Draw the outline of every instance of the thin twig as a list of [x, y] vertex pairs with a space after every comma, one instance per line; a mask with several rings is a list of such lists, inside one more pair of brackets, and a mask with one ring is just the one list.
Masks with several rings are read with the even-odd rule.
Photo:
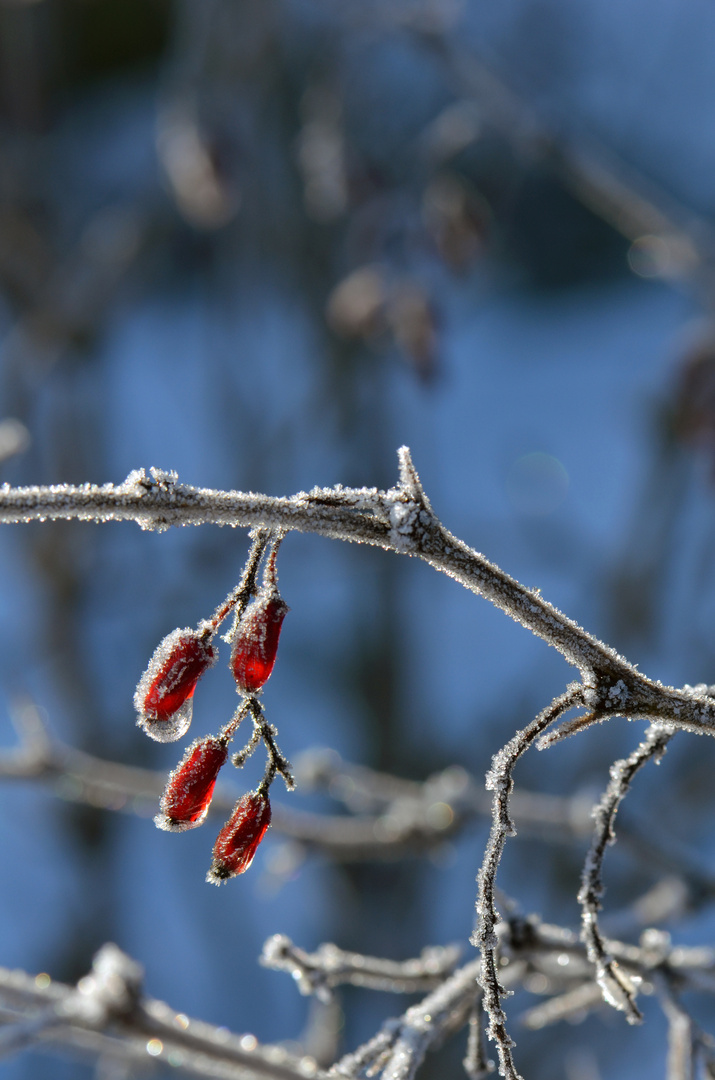
[[[267, 722], [264, 711], [257, 697], [251, 695], [246, 703], [253, 720], [256, 733], [263, 742], [268, 752], [268, 765], [259, 789], [267, 791], [276, 773], [281, 775], [288, 790], [292, 791], [295, 787], [295, 780], [292, 773], [290, 763], [280, 750], [276, 741], [277, 732], [275, 727]], [[245, 749], [249, 752], [250, 742]], [[240, 760], [240, 753], [236, 758]]]
[[667, 1080], [695, 1080], [695, 1042], [693, 1021], [690, 1015], [671, 1001], [664, 1004], [664, 1009], [668, 1022], [668, 1031]]
[[[165, 1063], [182, 1072], [212, 1080], [325, 1080], [326, 1075], [310, 1059], [296, 1058], [279, 1046], [261, 1046], [253, 1036], [239, 1036], [185, 1016], [161, 1001], [143, 997], [141, 990], [141, 968], [113, 945], [105, 945], [96, 956], [91, 972], [74, 988], [42, 977], [35, 979], [23, 973], [0, 968], [0, 1013], [5, 1021], [12, 1021], [8, 1045], [21, 1029], [36, 1024], [42, 1043], [58, 1043], [97, 1058], [107, 1053], [138, 1067], [152, 1060]], [[44, 1022], [52, 1015], [51, 1027]]]
[[608, 952], [597, 921], [604, 889], [602, 875], [603, 860], [607, 846], [615, 841], [614, 824], [619, 807], [639, 769], [651, 759], [659, 760], [674, 733], [654, 723], [647, 731], [645, 739], [629, 757], [615, 762], [610, 771], [611, 780], [594, 812], [595, 824], [593, 842], [585, 863], [578, 899], [582, 909], [582, 935], [588, 951], [589, 958], [596, 968], [596, 978], [606, 1002], [625, 1013], [629, 1023], [639, 1023], [643, 1017], [635, 1003], [636, 989], [631, 979], [621, 971], [617, 963]]
[[396, 993], [409, 993], [433, 989], [440, 985], [454, 969], [461, 952], [460, 946], [430, 947], [423, 950], [419, 958], [399, 962], [345, 951], [330, 943], [325, 943], [314, 953], [308, 953], [298, 947], [285, 935], [277, 934], [266, 941], [260, 961], [266, 967], [291, 973], [301, 993], [308, 995], [314, 994], [323, 1001], [328, 1001], [334, 988], [339, 985], [347, 984]]
[[[345, 1056], [333, 1066], [329, 1073], [331, 1077], [358, 1077], [362, 1070], [369, 1067], [369, 1075], [375, 1076], [379, 1073], [382, 1080], [412, 1080], [427, 1052], [468, 1023], [477, 997], [481, 994], [477, 982], [481, 961], [475, 959], [457, 970], [421, 1002], [411, 1007], [397, 1020], [390, 1020], [376, 1036], [361, 1048]], [[523, 964], [515, 962], [504, 972], [504, 980], [511, 985], [517, 985], [526, 970]]]
[[531, 1030], [538, 1030], [575, 1017], [585, 1013], [602, 1004], [603, 1000], [600, 988], [592, 982], [586, 982], [561, 994], [551, 997], [543, 1003], [533, 1007], [522, 1014], [519, 1018], [521, 1024]]
[[[478, 961], [466, 965], [418, 1005], [408, 1009], [401, 1021], [400, 1031], [381, 1075], [382, 1080], [412, 1080], [427, 1051], [440, 1045], [446, 1037], [461, 1029], [469, 1020], [479, 989], [477, 982], [480, 968]], [[504, 975], [504, 981], [515, 986], [523, 976], [524, 970], [519, 963], [514, 963]]]
[[670, 962], [664, 962], [662, 966], [653, 972], [653, 985], [668, 1023], [668, 1050], [666, 1080], [694, 1080], [698, 1061], [702, 1062], [704, 1076], [712, 1076], [715, 1072], [715, 1039], [710, 1033], [703, 1031], [680, 1002], [680, 992], [688, 988], [688, 984], [672, 968]]
[[496, 958], [497, 939], [495, 931], [500, 918], [495, 905], [496, 875], [507, 836], [514, 835], [516, 830], [511, 819], [509, 799], [513, 785], [512, 772], [519, 759], [547, 727], [569, 709], [582, 703], [583, 687], [573, 682], [562, 695], [557, 698], [526, 727], [512, 738], [493, 759], [492, 767], [487, 776], [487, 788], [493, 791], [493, 824], [478, 879], [479, 887], [477, 905], [479, 924], [471, 941], [481, 949], [482, 963], [480, 979], [484, 994], [484, 1005], [489, 1018], [488, 1035], [497, 1045], [500, 1061], [500, 1073], [508, 1080], [521, 1080], [514, 1065], [511, 1049], [513, 1042], [506, 1030], [506, 1017], [500, 1003], [507, 993], [499, 980]]
[[256, 582], [258, 570], [265, 551], [271, 541], [275, 542], [270, 531], [265, 529], [258, 528], [252, 532], [252, 544], [239, 583], [235, 588], [217, 608], [209, 622], [215, 631], [229, 613], [233, 610], [238, 621], [241, 617], [256, 591]]
[[488, 1058], [485, 1043], [485, 1018], [482, 998], [480, 993], [469, 1017], [467, 1048], [463, 1064], [464, 1068], [469, 1080], [483, 1080], [494, 1071], [494, 1063]]

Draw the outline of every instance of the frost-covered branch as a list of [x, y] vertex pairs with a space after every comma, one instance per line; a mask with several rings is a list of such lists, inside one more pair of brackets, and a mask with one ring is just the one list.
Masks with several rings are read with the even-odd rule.
[[[479, 987], [480, 961], [471, 961], [444, 979], [439, 987], [397, 1019], [390, 1019], [376, 1036], [332, 1066], [330, 1076], [355, 1078], [366, 1075], [386, 1080], [411, 1080], [427, 1052], [467, 1025], [471, 1047], [468, 1075], [481, 1078], [487, 1075], [486, 1055], [479, 1046], [482, 1018], [480, 1011], [481, 992]], [[536, 916], [500, 922], [495, 930], [499, 946], [499, 978], [507, 992], [526, 983], [530, 974], [539, 973], [547, 978], [549, 1001], [528, 1012], [524, 1018], [531, 1029], [603, 1006], [600, 990], [592, 978], [592, 968], [585, 945], [576, 933], [566, 928], [542, 923]], [[606, 946], [632, 978], [640, 978], [651, 988], [666, 976], [683, 989], [715, 990], [715, 955], [711, 949], [672, 947], [666, 935], [650, 935], [638, 946], [610, 940]], [[292, 973], [290, 962], [279, 967]], [[368, 966], [376, 961], [366, 958]]]
[[[499, 918], [495, 904], [496, 874], [506, 838], [514, 832], [510, 804], [513, 769], [521, 755], [538, 739], [541, 746], [617, 715], [659, 723], [664, 738], [678, 729], [715, 735], [715, 696], [705, 684], [677, 690], [646, 678], [637, 668], [553, 607], [536, 592], [525, 587], [447, 531], [435, 514], [422, 488], [407, 447], [399, 450], [399, 481], [393, 489], [318, 488], [286, 498], [194, 488], [179, 484], [175, 473], [134, 471], [122, 485], [9, 489], [7, 485], [0, 491], [0, 521], [15, 523], [52, 518], [76, 518], [96, 521], [133, 520], [146, 529], [164, 530], [172, 525], [225, 524], [284, 534], [293, 530], [312, 532], [335, 539], [375, 545], [396, 553], [417, 557], [486, 598], [560, 652], [580, 673], [580, 682], [574, 682], [495, 756], [486, 786], [494, 792], [492, 830], [479, 878], [478, 912], [481, 921], [473, 940], [482, 950], [481, 980], [491, 1036], [497, 1043], [503, 1076], [518, 1080], [501, 1002], [507, 991], [498, 978], [496, 963], [496, 929]], [[415, 816], [403, 816], [390, 840], [414, 841]], [[545, 737], [546, 729], [573, 707], [585, 710]], [[373, 851], [380, 830], [369, 838]], [[320, 824], [321, 839], [326, 840], [326, 825]], [[344, 823], [337, 826], [345, 842]]]
[[686, 1010], [679, 999], [679, 992], [681, 988], [671, 972], [666, 969], [656, 974], [655, 985], [665, 1017], [668, 1023], [668, 1050], [666, 1080], [693, 1080], [701, 1073], [697, 1071], [698, 1064], [703, 1063], [702, 1076], [709, 1077], [715, 1076], [715, 1040], [712, 1035], [703, 1031]]
[[[570, 929], [543, 923], [535, 916], [500, 923], [497, 928], [501, 962], [504, 967], [515, 961], [528, 961], [530, 973], [538, 973], [542, 980], [545, 1002], [528, 1010], [520, 1019], [529, 1029], [539, 1029], [604, 1006], [604, 999], [600, 986], [592, 979], [592, 964], [586, 942]], [[647, 994], [669, 988], [671, 984], [681, 990], [715, 993], [715, 953], [711, 948], [674, 946], [668, 934], [650, 928], [642, 934], [639, 944], [631, 944], [613, 939], [603, 939], [604, 948], [628, 981], [639, 983]]]
[[636, 988], [631, 979], [624, 975], [617, 962], [609, 955], [599, 927], [598, 916], [604, 891], [602, 876], [602, 866], [607, 846], [615, 842], [614, 825], [619, 806], [629, 789], [632, 780], [641, 767], [652, 759], [659, 762], [673, 733], [654, 723], [649, 729], [644, 740], [628, 758], [617, 761], [610, 769], [611, 779], [600, 802], [594, 810], [595, 826], [593, 842], [585, 864], [580, 892], [578, 898], [582, 908], [582, 933], [589, 957], [596, 969], [596, 978], [605, 1000], [615, 1008], [624, 1012], [629, 1022], [638, 1023], [643, 1019], [635, 1003]]
[[694, 1022], [690, 1015], [684, 1010], [669, 988], [661, 990], [661, 1001], [664, 1013], [668, 1023], [668, 1047], [666, 1080], [695, 1080], [696, 1072], [696, 1051], [698, 1040]]
[[[36, 1043], [60, 1045], [90, 1060], [107, 1056], [129, 1068], [162, 1061], [178, 1072], [213, 1080], [281, 1080], [357, 1078], [365, 1073], [383, 1080], [413, 1080], [425, 1054], [468, 1025], [469, 1033], [468, 1075], [474, 1079], [486, 1076], [487, 1063], [478, 1043], [481, 1021], [478, 958], [453, 971], [456, 956], [453, 948], [425, 950], [419, 959], [400, 963], [346, 953], [324, 945], [314, 954], [306, 954], [285, 939], [270, 939], [266, 946], [278, 969], [301, 974], [315, 992], [345, 982], [376, 989], [406, 992], [437, 983], [432, 992], [398, 1018], [388, 1021], [376, 1036], [323, 1072], [312, 1058], [292, 1055], [280, 1046], [260, 1045], [252, 1035], [236, 1035], [189, 1017], [166, 1004], [144, 996], [141, 967], [111, 944], [103, 947], [95, 959], [91, 972], [72, 988], [48, 978], [0, 968], [0, 1054], [5, 1056]], [[658, 989], [671, 1025], [671, 1061], [686, 1061], [684, 1036], [689, 1033], [691, 1052], [712, 1059], [713, 1040], [694, 1026], [678, 1003], [672, 987], [715, 993], [715, 957], [709, 949], [671, 947], [665, 934], [659, 940], [635, 946], [609, 940], [606, 947], [632, 977], [640, 976]], [[572, 931], [531, 918], [499, 923], [500, 977], [505, 989], [520, 986], [531, 971], [546, 973], [554, 987], [571, 984], [571, 1004], [577, 997], [582, 1011], [601, 1003], [592, 979], [585, 945]], [[569, 992], [538, 1008], [553, 1011], [543, 1022], [554, 1022], [574, 1012], [563, 1007]], [[540, 1026], [532, 1009], [531, 1027]], [[688, 1074], [669, 1072], [674, 1080]]]
[[286, 498], [197, 488], [179, 484], [175, 473], [136, 470], [121, 484], [12, 488], [5, 484], [0, 490], [0, 522], [15, 523], [61, 518], [97, 521], [133, 520], [146, 529], [163, 530], [173, 525], [213, 524], [317, 533], [333, 539], [371, 544], [398, 553], [417, 557], [483, 596], [562, 653], [580, 672], [587, 692], [582, 701], [589, 711], [588, 723], [615, 715], [658, 720], [691, 732], [715, 734], [715, 700], [699, 687], [679, 691], [650, 680], [608, 646], [599, 641], [532, 590], [528, 589], [455, 537], [440, 523], [421, 487], [407, 447], [399, 450], [400, 474], [398, 486], [385, 491], [374, 488], [317, 488]]
[[326, 1076], [311, 1058], [295, 1058], [281, 1046], [260, 1045], [252, 1035], [239, 1036], [189, 1017], [164, 1003], [142, 995], [142, 968], [113, 945], [104, 945], [95, 958], [91, 972], [74, 987], [52, 981], [45, 974], [34, 978], [24, 973], [0, 968], [0, 1017], [6, 1026], [0, 1029], [0, 1056], [38, 1040], [68, 1047], [81, 1056], [97, 1058], [107, 1055], [129, 1068], [146, 1066], [153, 1061], [167, 1064], [176, 1071], [211, 1080], [320, 1080]]
[[133, 471], [121, 485], [54, 485], [47, 487], [11, 488], [8, 484], [0, 487], [0, 523], [23, 523], [35, 520], [72, 519], [99, 522], [134, 521], [144, 530], [164, 531], [172, 526], [215, 524], [239, 527], [297, 530], [317, 533], [338, 539], [377, 544], [389, 534], [390, 523], [377, 489], [319, 488], [287, 498], [200, 488], [180, 484], [176, 473], [152, 468], [148, 473], [143, 469]]
[[[482, 1022], [479, 960], [472, 960], [449, 975], [447, 962], [438, 987], [400, 1017], [387, 1021], [375, 1036], [340, 1059], [329, 1071], [329, 1076], [356, 1078], [366, 1075], [384, 1080], [412, 1080], [426, 1053], [468, 1025], [467, 1075], [480, 1080], [487, 1075], [487, 1062], [480, 1038]], [[526, 1013], [523, 1019], [532, 1030], [604, 1005], [599, 988], [592, 978], [592, 966], [584, 943], [577, 934], [567, 928], [542, 923], [536, 916], [500, 922], [495, 929], [499, 950], [499, 978], [506, 992], [526, 983], [531, 973], [546, 977], [550, 1000]], [[325, 988], [325, 974], [344, 972], [346, 977], [334, 979], [380, 989], [399, 991], [404, 971], [422, 967], [429, 951], [421, 959], [400, 964], [344, 953], [333, 946], [323, 946], [314, 954], [306, 954], [281, 936], [266, 943], [270, 966], [291, 973], [299, 985], [307, 979], [303, 991], [314, 992]], [[637, 946], [610, 939], [606, 944], [609, 954], [618, 960], [630, 978], [640, 978], [649, 990], [660, 987], [664, 979], [680, 988], [715, 993], [715, 954], [712, 949], [672, 946], [667, 935], [651, 932]], [[709, 1047], [709, 1036], [698, 1034], [701, 1046]], [[391, 972], [387, 987], [380, 972]], [[412, 982], [403, 989], [415, 989], [417, 984]], [[433, 955], [441, 963], [439, 949]], [[447, 950], [441, 959], [451, 960]]]
[[493, 1072], [493, 1064], [488, 1057], [485, 1041], [485, 1026], [482, 996], [478, 996], [469, 1018], [468, 1027], [467, 1050], [462, 1064], [469, 1080], [484, 1080]]
[[[410, 1007], [400, 1018], [388, 1021], [379, 1034], [357, 1050], [344, 1056], [330, 1071], [329, 1076], [356, 1078], [366, 1070], [368, 1075], [385, 1080], [412, 1080], [428, 1051], [440, 1045], [443, 1040], [468, 1024], [480, 993], [477, 981], [480, 960], [474, 960], [459, 969], [417, 1005]], [[511, 985], [517, 985], [524, 973], [524, 965], [515, 963], [504, 973], [504, 980]]]
[[573, 682], [562, 695], [557, 698], [524, 729], [516, 734], [510, 742], [494, 757], [491, 770], [487, 776], [487, 788], [494, 792], [492, 828], [478, 879], [477, 912], [479, 923], [471, 941], [481, 949], [482, 961], [480, 980], [484, 995], [484, 1003], [489, 1019], [488, 1035], [497, 1044], [500, 1060], [500, 1073], [509, 1080], [521, 1080], [514, 1065], [511, 1048], [514, 1044], [506, 1029], [506, 1017], [500, 1002], [508, 993], [500, 981], [497, 969], [497, 943], [496, 928], [500, 918], [495, 902], [496, 876], [506, 838], [515, 833], [510, 811], [510, 797], [513, 785], [512, 771], [519, 759], [548, 726], [568, 710], [582, 703], [582, 686]]
[[461, 952], [459, 946], [425, 948], [419, 958], [400, 962], [348, 952], [331, 943], [325, 943], [313, 954], [297, 947], [286, 935], [276, 934], [265, 943], [261, 963], [268, 968], [285, 971], [292, 975], [301, 993], [316, 996], [321, 1000], [328, 1001], [334, 987], [347, 984], [396, 993], [410, 993], [436, 988], [453, 971]]

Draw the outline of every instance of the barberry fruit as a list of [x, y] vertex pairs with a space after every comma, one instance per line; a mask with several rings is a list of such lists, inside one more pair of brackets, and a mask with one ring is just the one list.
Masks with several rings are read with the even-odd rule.
[[289, 609], [275, 587], [263, 588], [254, 601], [247, 607], [234, 632], [230, 664], [239, 691], [245, 694], [252, 694], [261, 689], [270, 676], [274, 667], [283, 620]]
[[231, 816], [219, 833], [214, 845], [212, 863], [206, 878], [207, 882], [218, 885], [232, 877], [245, 872], [250, 866], [258, 847], [271, 821], [271, 809], [268, 795], [259, 791], [250, 792], [242, 796], [235, 806]]
[[160, 803], [161, 813], [154, 818], [155, 824], [161, 829], [178, 832], [197, 827], [205, 820], [213, 794], [218, 774], [228, 755], [226, 743], [212, 735], [195, 741], [187, 750], [181, 762], [170, 775]]
[[197, 681], [216, 661], [218, 654], [211, 640], [212, 634], [206, 625], [197, 630], [186, 628], [173, 630], [157, 647], [136, 689], [134, 703], [138, 713], [138, 723], [150, 737], [160, 742], [175, 741], [183, 736], [191, 723], [194, 693]]

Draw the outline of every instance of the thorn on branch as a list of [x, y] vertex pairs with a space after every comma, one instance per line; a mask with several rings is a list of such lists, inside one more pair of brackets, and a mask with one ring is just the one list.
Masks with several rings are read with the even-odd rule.
[[398, 449], [399, 475], [400, 489], [404, 492], [414, 501], [425, 504], [426, 498], [419, 477], [412, 461], [410, 449], [404, 445]]

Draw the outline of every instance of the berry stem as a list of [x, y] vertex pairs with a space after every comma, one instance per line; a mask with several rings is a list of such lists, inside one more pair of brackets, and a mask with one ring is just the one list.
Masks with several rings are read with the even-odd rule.
[[242, 768], [246, 761], [251, 755], [260, 742], [260, 734], [258, 729], [254, 728], [251, 738], [241, 751], [236, 752], [231, 759], [233, 765], [237, 768]]
[[264, 570], [263, 581], [264, 586], [270, 588], [277, 589], [277, 583], [278, 579], [277, 575], [276, 564], [277, 553], [286, 534], [282, 529], [275, 537], [271, 543], [269, 553]]
[[[235, 609], [239, 620], [251, 598], [257, 592], [257, 576], [261, 561], [266, 550], [275, 534], [266, 529], [257, 529], [252, 532], [253, 542], [247, 558], [241, 578], [238, 584], [226, 598], [217, 608], [212, 617], [207, 623], [213, 635], [230, 612]], [[273, 550], [276, 550], [276, 545], [282, 538], [282, 534], [278, 541], [274, 541]]]
[[295, 781], [291, 771], [290, 763], [281, 752], [275, 740], [276, 729], [267, 722], [261, 704], [255, 696], [251, 696], [247, 701], [248, 707], [253, 719], [255, 731], [259, 738], [263, 740], [269, 755], [269, 759], [264, 777], [259, 786], [258, 791], [263, 794], [267, 792], [277, 772], [281, 774], [289, 791], [295, 788]]
[[233, 738], [241, 722], [250, 710], [248, 702], [244, 699], [239, 704], [231, 719], [220, 732], [218, 738], [225, 745]]

